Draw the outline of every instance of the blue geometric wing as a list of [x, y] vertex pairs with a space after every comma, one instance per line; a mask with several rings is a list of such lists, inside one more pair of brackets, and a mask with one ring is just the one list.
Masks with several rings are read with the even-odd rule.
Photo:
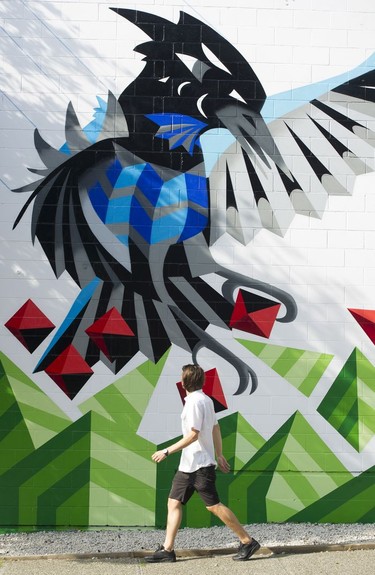
[[170, 147], [171, 150], [181, 146], [185, 148], [189, 154], [193, 155], [195, 145], [199, 145], [199, 136], [207, 125], [200, 121], [189, 116], [178, 114], [167, 113], [163, 114], [150, 114], [145, 116], [160, 127], [156, 135], [158, 137], [169, 141]]

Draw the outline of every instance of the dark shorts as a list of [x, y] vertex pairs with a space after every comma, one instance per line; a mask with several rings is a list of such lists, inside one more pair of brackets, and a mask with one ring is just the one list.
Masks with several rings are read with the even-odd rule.
[[188, 473], [177, 471], [172, 484], [171, 490], [168, 497], [179, 501], [184, 505], [187, 503], [195, 491], [199, 494], [206, 506], [209, 507], [218, 504], [220, 500], [217, 492], [215, 483], [216, 479], [216, 470], [214, 465], [201, 468], [194, 472]]

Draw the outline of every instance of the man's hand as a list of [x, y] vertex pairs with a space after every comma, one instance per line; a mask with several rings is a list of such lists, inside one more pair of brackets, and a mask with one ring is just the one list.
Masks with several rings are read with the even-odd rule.
[[154, 462], [158, 463], [162, 461], [167, 457], [165, 453], [161, 450], [157, 451], [151, 457]]
[[220, 470], [224, 473], [228, 473], [230, 470], [230, 466], [226, 459], [223, 455], [217, 457], [217, 462]]

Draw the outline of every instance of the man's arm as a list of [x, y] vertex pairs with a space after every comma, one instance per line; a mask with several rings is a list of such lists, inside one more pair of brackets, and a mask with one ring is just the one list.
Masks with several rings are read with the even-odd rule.
[[220, 427], [218, 423], [213, 427], [213, 439], [214, 445], [217, 461], [219, 467], [222, 472], [227, 473], [230, 471], [230, 467], [226, 459], [223, 455], [222, 450], [222, 439]]
[[[199, 431], [193, 428], [190, 433], [174, 444], [168, 447], [168, 453], [171, 454], [175, 453], [183, 449], [198, 440], [199, 435]], [[165, 453], [161, 449], [152, 455], [152, 459], [157, 463], [163, 461], [166, 457]]]

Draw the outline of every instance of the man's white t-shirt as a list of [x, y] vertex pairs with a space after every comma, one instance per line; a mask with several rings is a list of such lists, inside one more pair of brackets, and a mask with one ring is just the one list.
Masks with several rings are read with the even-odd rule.
[[214, 425], [218, 424], [212, 400], [200, 389], [186, 395], [185, 404], [181, 415], [182, 425], [182, 432], [184, 437], [189, 434], [192, 429], [199, 431], [198, 440], [182, 450], [181, 458], [179, 466], [179, 471], [190, 473], [196, 471], [200, 468], [212, 465], [216, 465], [215, 452], [212, 433]]

